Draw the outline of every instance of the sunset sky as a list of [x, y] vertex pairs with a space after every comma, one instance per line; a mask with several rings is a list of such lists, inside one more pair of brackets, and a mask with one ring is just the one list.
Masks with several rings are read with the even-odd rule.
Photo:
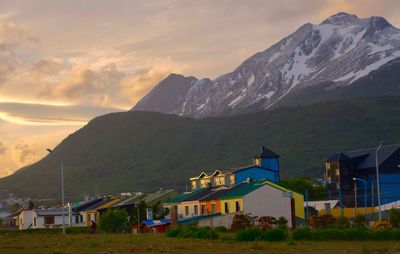
[[389, 0], [330, 1], [312, 0], [308, 1], [204, 0], [155, 0], [149, 1], [117, 0], [64, 0], [33, 1], [1, 0], [0, 5], [0, 177], [9, 175], [19, 168], [44, 157], [46, 147], [54, 147], [69, 134], [79, 129], [93, 117], [110, 112], [128, 110], [158, 82], [172, 72], [204, 78], [213, 78], [231, 71], [252, 54], [264, 50], [291, 33], [304, 23], [319, 23], [327, 17], [341, 11], [352, 13], [359, 17], [382, 16], [395, 26], [400, 28], [400, 2]]

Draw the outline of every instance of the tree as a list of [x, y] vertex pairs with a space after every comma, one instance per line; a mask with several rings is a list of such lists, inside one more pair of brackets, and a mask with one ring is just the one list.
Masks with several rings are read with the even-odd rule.
[[28, 209], [34, 209], [35, 207], [35, 206], [32, 200], [29, 200], [28, 207]]
[[128, 218], [128, 214], [125, 210], [119, 209], [108, 209], [107, 212], [102, 215], [99, 222], [99, 228], [104, 231], [106, 232], [113, 233], [119, 233], [128, 232], [129, 230], [130, 224]]
[[306, 177], [296, 177], [289, 179], [282, 179], [280, 183], [283, 186], [288, 189], [302, 194], [307, 190], [308, 190], [308, 195], [310, 200], [315, 200], [322, 199], [326, 197], [326, 190], [324, 186], [322, 184], [313, 182], [312, 180]]

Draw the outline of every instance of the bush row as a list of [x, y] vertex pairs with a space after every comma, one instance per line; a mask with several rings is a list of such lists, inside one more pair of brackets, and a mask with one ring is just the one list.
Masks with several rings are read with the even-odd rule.
[[292, 233], [292, 238], [295, 240], [303, 240], [322, 241], [339, 240], [352, 241], [373, 240], [377, 241], [388, 240], [400, 240], [400, 231], [396, 230], [370, 230], [362, 228], [337, 229], [333, 228], [323, 229], [317, 229], [313, 230], [309, 228], [297, 228]]
[[203, 227], [199, 228], [191, 226], [184, 226], [182, 227], [171, 227], [167, 230], [166, 235], [169, 237], [187, 238], [204, 239], [217, 239], [220, 237], [219, 236], [216, 230], [209, 227]]
[[288, 234], [287, 230], [280, 228], [276, 228], [268, 230], [262, 230], [258, 228], [249, 228], [238, 232], [236, 238], [237, 241], [254, 241], [258, 240], [271, 241], [284, 241], [288, 239]]

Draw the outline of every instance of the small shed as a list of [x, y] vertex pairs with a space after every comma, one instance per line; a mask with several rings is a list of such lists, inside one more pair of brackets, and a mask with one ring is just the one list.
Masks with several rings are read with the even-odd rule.
[[[171, 223], [171, 220], [167, 219], [163, 219], [159, 220], [144, 220], [140, 226], [140, 231], [143, 232], [163, 233], [165, 233]], [[132, 229], [136, 229], [137, 227], [136, 225], [132, 225]]]

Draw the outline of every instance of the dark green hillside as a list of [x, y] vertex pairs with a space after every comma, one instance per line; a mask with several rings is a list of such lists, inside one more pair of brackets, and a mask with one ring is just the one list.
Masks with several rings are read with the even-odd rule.
[[196, 175], [202, 170], [224, 167], [235, 167], [251, 163], [250, 158], [259, 151], [260, 146], [264, 145], [281, 155], [281, 173], [284, 178], [299, 175], [322, 176], [325, 158], [336, 151], [375, 146], [381, 139], [389, 143], [400, 143], [400, 97], [382, 97], [332, 102], [287, 108], [279, 108], [275, 110], [223, 118], [210, 118], [199, 120], [148, 112], [130, 112], [110, 114], [96, 118], [83, 128], [65, 139], [51, 155], [11, 176], [0, 179], [0, 189], [8, 189], [18, 194], [40, 197], [57, 197], [59, 193], [59, 166], [60, 158], [64, 159], [66, 179], [66, 194], [71, 197], [86, 193], [109, 193], [123, 191], [154, 191], [161, 187], [183, 189], [189, 176]]

